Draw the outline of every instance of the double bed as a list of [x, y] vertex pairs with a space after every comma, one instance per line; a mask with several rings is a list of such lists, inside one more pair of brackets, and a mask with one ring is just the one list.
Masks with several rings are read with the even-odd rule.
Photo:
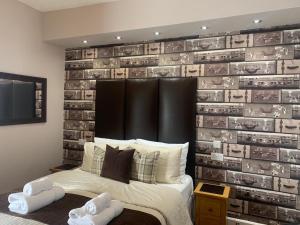
[[55, 185], [63, 187], [67, 194], [64, 198], [42, 209], [24, 216], [17, 215], [8, 211], [7, 195], [0, 195], [0, 225], [7, 225], [65, 225], [68, 218], [68, 211], [74, 208], [82, 206], [87, 200], [105, 192], [109, 192], [113, 198], [121, 201], [124, 205], [125, 210], [120, 216], [112, 220], [108, 225], [192, 225], [191, 214], [193, 203], [193, 187], [195, 156], [194, 148], [195, 134], [195, 117], [196, 79], [190, 78], [163, 78], [159, 79], [145, 79], [97, 81], [96, 119], [95, 136], [116, 139], [132, 139], [141, 138], [153, 141], [172, 143], [183, 143], [190, 142], [186, 160], [186, 173], [179, 183], [162, 183], [150, 184], [132, 180], [128, 184], [105, 178], [78, 168], [72, 170], [60, 172], [47, 176]]

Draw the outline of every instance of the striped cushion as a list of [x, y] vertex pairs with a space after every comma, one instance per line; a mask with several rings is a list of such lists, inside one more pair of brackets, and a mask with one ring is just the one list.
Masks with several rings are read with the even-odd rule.
[[133, 157], [132, 172], [131, 176], [133, 180], [135, 180], [147, 183], [156, 183], [156, 179], [157, 161], [159, 157], [160, 151], [148, 153], [141, 153], [136, 151]]
[[[106, 149], [104, 149], [96, 145], [95, 144], [94, 148], [93, 163], [92, 161], [91, 173], [96, 174], [100, 176], [104, 160]], [[117, 147], [114, 149], [119, 150], [119, 148]]]

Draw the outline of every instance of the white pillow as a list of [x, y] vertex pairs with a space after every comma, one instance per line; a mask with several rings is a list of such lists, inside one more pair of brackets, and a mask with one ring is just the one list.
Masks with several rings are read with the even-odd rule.
[[159, 147], [155, 146], [146, 145], [141, 143], [137, 143], [135, 144], [131, 144], [130, 147], [135, 149], [136, 151], [144, 154], [159, 151], [160, 153], [157, 163], [157, 166], [156, 181], [160, 183], [180, 183], [181, 181], [180, 170], [181, 150], [182, 151], [180, 146]]
[[86, 142], [84, 145], [84, 151], [83, 160], [82, 164], [81, 169], [82, 170], [89, 172], [91, 172], [93, 161], [94, 153], [94, 149], [95, 143], [91, 142]]
[[110, 145], [111, 147], [115, 147], [119, 146], [119, 149], [122, 150], [126, 148], [131, 144], [137, 143], [135, 139], [125, 140], [110, 139], [104, 138], [95, 137], [94, 140], [95, 144], [99, 145], [101, 147], [106, 149], [106, 145]]
[[183, 144], [169, 144], [167, 143], [150, 141], [142, 139], [137, 139], [136, 142], [138, 143], [147, 145], [155, 147], [180, 147], [181, 149], [180, 169], [180, 173], [181, 179], [184, 178], [186, 166], [187, 161], [187, 157], [189, 146], [189, 142], [187, 142]]

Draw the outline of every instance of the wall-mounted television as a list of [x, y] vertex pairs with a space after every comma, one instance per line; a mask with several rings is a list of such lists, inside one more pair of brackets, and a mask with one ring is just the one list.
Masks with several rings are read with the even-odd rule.
[[0, 125], [9, 125], [31, 123], [37, 123], [46, 122], [46, 103], [47, 81], [45, 78], [36, 77], [19, 75], [7, 73], [0, 72]]

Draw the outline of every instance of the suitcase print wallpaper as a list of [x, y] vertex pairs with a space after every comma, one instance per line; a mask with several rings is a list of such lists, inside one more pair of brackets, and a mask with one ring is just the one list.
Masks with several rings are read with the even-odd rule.
[[[300, 29], [288, 30], [284, 27], [276, 30], [245, 31], [223, 34], [218, 34], [186, 38], [110, 46], [66, 49], [65, 60], [65, 99], [64, 108], [65, 112], [64, 133], [64, 163], [80, 165], [83, 157], [83, 146], [80, 140], [92, 141], [94, 137], [95, 99], [95, 80], [104, 79], [147, 78], [158, 77], [198, 77], [197, 108], [196, 173], [196, 182], [201, 181], [230, 185], [232, 189], [229, 204], [229, 216], [267, 224], [300, 223], [300, 33]], [[213, 152], [224, 153], [223, 162], [212, 160], [210, 154]], [[215, 148], [212, 141], [221, 141], [221, 148]]]

